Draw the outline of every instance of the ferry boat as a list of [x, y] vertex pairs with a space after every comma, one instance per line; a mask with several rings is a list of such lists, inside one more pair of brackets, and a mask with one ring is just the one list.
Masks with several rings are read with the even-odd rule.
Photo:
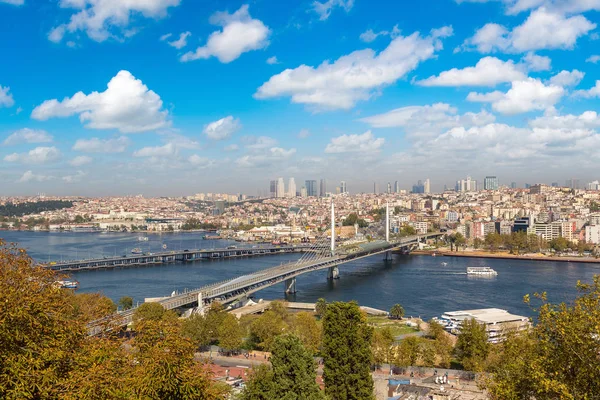
[[141, 254], [143, 253], [141, 249], [137, 247], [131, 250], [132, 255], [133, 254]]
[[139, 236], [138, 239], [138, 241], [148, 241], [149, 239], [148, 237], [144, 236]]
[[496, 271], [489, 267], [468, 267], [467, 270], [467, 275], [482, 276], [495, 276], [499, 274]]
[[60, 288], [69, 289], [77, 289], [79, 285], [79, 282], [77, 281], [65, 280], [60, 280], [62, 281], [57, 281], [56, 283]]

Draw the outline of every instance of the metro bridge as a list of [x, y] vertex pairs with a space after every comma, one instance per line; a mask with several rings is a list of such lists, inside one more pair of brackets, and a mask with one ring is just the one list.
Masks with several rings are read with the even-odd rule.
[[[411, 236], [390, 241], [389, 234], [389, 208], [386, 212], [386, 240], [377, 240], [336, 248], [335, 243], [335, 229], [332, 225], [330, 246], [324, 243], [329, 240], [325, 235], [310, 248], [311, 251], [306, 253], [297, 261], [266, 269], [231, 279], [207, 285], [200, 288], [156, 300], [167, 310], [182, 308], [198, 307], [200, 312], [214, 301], [227, 304], [241, 300], [260, 290], [281, 283], [285, 283], [285, 293], [296, 293], [296, 277], [309, 272], [327, 269], [327, 279], [336, 279], [340, 276], [338, 266], [355, 260], [380, 254], [385, 254], [387, 260], [392, 251], [403, 250], [410, 251], [426, 240], [443, 236], [442, 232], [436, 232]], [[105, 325], [110, 322], [114, 326], [124, 326], [132, 322], [135, 309], [130, 309], [102, 320], [96, 321], [89, 325], [89, 334], [97, 334], [106, 329]], [[331, 221], [335, 221], [333, 203]]]
[[118, 256], [81, 260], [63, 261], [42, 264], [47, 268], [58, 271], [75, 271], [93, 269], [100, 269], [135, 266], [145, 266], [178, 262], [183, 262], [214, 259], [271, 255], [286, 253], [298, 253], [310, 251], [310, 245], [287, 246], [264, 246], [248, 248], [246, 247], [232, 247], [217, 249], [197, 249], [168, 251], [139, 254], [118, 257]]

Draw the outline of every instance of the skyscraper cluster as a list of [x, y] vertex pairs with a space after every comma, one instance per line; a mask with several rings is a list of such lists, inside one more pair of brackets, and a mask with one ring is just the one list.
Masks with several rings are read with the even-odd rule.
[[[305, 180], [305, 185], [298, 190], [296, 185], [295, 178], [291, 177], [288, 179], [287, 192], [285, 185], [284, 178], [281, 177], [270, 181], [270, 197], [279, 198], [289, 197], [288, 198], [300, 196], [305, 197], [325, 197], [328, 195], [327, 186], [327, 179], [320, 179], [319, 187], [317, 187], [317, 180]], [[348, 193], [347, 185], [346, 181], [341, 181], [339, 186], [333, 188], [336, 194], [344, 194]]]
[[477, 181], [472, 179], [469, 175], [466, 179], [459, 180], [456, 182], [456, 186], [455, 188], [457, 192], [470, 192], [477, 191]]
[[412, 193], [420, 193], [427, 194], [431, 193], [430, 182], [429, 178], [428, 180], [427, 178], [424, 182], [420, 180], [412, 187]]

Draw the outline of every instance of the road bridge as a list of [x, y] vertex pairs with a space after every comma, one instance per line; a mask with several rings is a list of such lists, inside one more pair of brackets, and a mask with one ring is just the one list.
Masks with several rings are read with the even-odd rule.
[[[335, 279], [339, 277], [339, 266], [350, 262], [380, 254], [385, 254], [387, 260], [391, 251], [402, 250], [411, 250], [427, 240], [443, 236], [442, 232], [435, 232], [417, 235], [391, 240], [389, 234], [389, 206], [386, 211], [386, 240], [373, 240], [336, 247], [334, 225], [330, 237], [330, 245], [324, 246], [324, 241], [329, 239], [325, 236], [297, 261], [269, 268], [235, 278], [207, 285], [203, 287], [161, 299], [156, 301], [168, 310], [186, 307], [197, 307], [201, 310], [216, 300], [224, 304], [232, 303], [245, 298], [258, 291], [277, 284], [284, 283], [286, 293], [296, 293], [296, 277], [311, 272], [327, 269], [327, 279]], [[135, 309], [130, 309], [89, 325], [89, 334], [98, 334], [104, 330], [109, 320], [112, 326], [123, 326], [132, 322]], [[332, 204], [332, 221], [335, 221], [334, 209]]]
[[113, 256], [93, 259], [66, 261], [45, 263], [42, 266], [58, 271], [74, 271], [94, 269], [100, 269], [135, 266], [145, 266], [178, 262], [186, 262], [202, 260], [260, 256], [280, 254], [285, 253], [299, 253], [310, 251], [310, 245], [288, 246], [258, 246], [250, 248], [244, 247], [232, 247], [217, 249], [196, 249], [158, 252], [152, 253], [136, 254], [118, 257]]

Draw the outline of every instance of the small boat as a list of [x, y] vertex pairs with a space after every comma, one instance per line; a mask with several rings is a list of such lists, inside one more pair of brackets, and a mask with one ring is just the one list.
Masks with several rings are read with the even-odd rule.
[[499, 274], [496, 271], [489, 267], [468, 267], [467, 270], [467, 275], [478, 276], [495, 276]]
[[77, 289], [79, 285], [79, 282], [77, 281], [66, 280], [62, 280], [60, 281], [56, 281], [56, 283], [60, 288], [67, 289]]
[[144, 236], [139, 236], [138, 239], [138, 241], [148, 241], [149, 239], [148, 237]]
[[442, 262], [441, 265], [443, 266], [447, 266], [447, 262]]
[[132, 255], [133, 254], [141, 254], [143, 253], [141, 249], [137, 247], [131, 250]]

